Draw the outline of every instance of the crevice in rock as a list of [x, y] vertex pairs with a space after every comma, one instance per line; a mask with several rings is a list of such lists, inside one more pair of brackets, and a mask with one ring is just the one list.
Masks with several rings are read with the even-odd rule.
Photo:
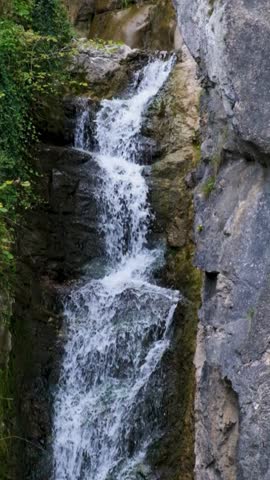
[[216, 290], [219, 272], [211, 271], [213, 272], [205, 272], [205, 276], [204, 293], [204, 297], [205, 301], [210, 300], [216, 294]]

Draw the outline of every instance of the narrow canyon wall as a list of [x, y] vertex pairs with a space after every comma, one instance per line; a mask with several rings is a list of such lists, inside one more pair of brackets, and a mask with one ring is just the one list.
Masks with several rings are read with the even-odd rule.
[[197, 480], [265, 480], [270, 478], [269, 450], [270, 430], [269, 426], [270, 382], [269, 341], [270, 337], [269, 314], [270, 235], [269, 224], [269, 182], [270, 116], [269, 101], [270, 63], [267, 47], [270, 36], [270, 8], [267, 0], [258, 3], [247, 0], [223, 1], [193, 0], [175, 0], [179, 23], [185, 42], [198, 64], [198, 71], [204, 91], [201, 100], [201, 164], [197, 172], [197, 186], [195, 196], [196, 221], [195, 228], [197, 249], [196, 264], [205, 272], [196, 360], [197, 377], [196, 410], [196, 462], [195, 475]]

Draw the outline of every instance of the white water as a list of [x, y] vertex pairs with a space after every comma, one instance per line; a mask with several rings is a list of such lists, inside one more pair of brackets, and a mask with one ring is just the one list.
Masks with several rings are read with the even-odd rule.
[[87, 106], [87, 100], [82, 98], [79, 102], [78, 107], [78, 114], [77, 121], [74, 138], [74, 147], [78, 149], [84, 150], [88, 150], [89, 148], [89, 143], [87, 134], [87, 130], [88, 120], [89, 114]]
[[[128, 99], [104, 100], [96, 119], [98, 151], [96, 159], [102, 170], [101, 180], [97, 195], [100, 211], [100, 229], [105, 239], [107, 258], [107, 274], [100, 280], [89, 279], [74, 289], [65, 307], [67, 341], [59, 386], [55, 400], [54, 437], [53, 445], [54, 463], [54, 480], [135, 480], [140, 469], [147, 469], [147, 478], [154, 478], [146, 461], [146, 454], [149, 446], [160, 434], [157, 421], [159, 408], [160, 382], [154, 379], [162, 358], [169, 345], [170, 326], [179, 297], [177, 292], [159, 287], [151, 282], [151, 273], [161, 253], [158, 249], [150, 251], [147, 247], [147, 235], [149, 228], [150, 212], [147, 200], [148, 190], [143, 174], [143, 165], [140, 165], [142, 148], [139, 136], [145, 111], [150, 102], [169, 76], [174, 61], [156, 59], [139, 72]], [[79, 148], [86, 148], [85, 125], [87, 114], [83, 111], [78, 121], [75, 144]]]

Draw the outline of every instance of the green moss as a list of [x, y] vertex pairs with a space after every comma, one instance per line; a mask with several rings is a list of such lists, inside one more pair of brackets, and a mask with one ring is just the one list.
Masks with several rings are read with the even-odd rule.
[[211, 16], [213, 14], [214, 8], [216, 1], [217, 0], [208, 0], [209, 4], [209, 8], [208, 15]]
[[207, 198], [208, 198], [212, 192], [215, 188], [216, 183], [216, 179], [215, 176], [210, 176], [203, 185], [202, 187], [202, 191], [206, 199]]
[[195, 369], [193, 364], [196, 346], [196, 341], [198, 317], [198, 310], [200, 306], [201, 298], [201, 291], [202, 279], [201, 272], [193, 266], [194, 246], [192, 243], [179, 250], [169, 250], [168, 255], [168, 264], [167, 277], [170, 284], [181, 291], [186, 300], [185, 306], [179, 306], [179, 312], [175, 313], [180, 317], [181, 327], [178, 332], [178, 339], [174, 339], [179, 345], [180, 354], [177, 367], [179, 379], [179, 409], [177, 413], [179, 417], [179, 424], [181, 427], [181, 433], [179, 445], [177, 446], [179, 454], [179, 463], [181, 466], [181, 476], [178, 480], [192, 480], [194, 467], [194, 407], [195, 385]]
[[201, 159], [201, 144], [199, 143], [195, 143], [194, 146], [194, 151], [195, 161], [196, 165], [199, 164], [199, 163]]
[[[193, 480], [194, 462], [195, 462], [194, 453], [194, 413], [195, 379], [194, 357], [195, 356], [198, 316], [198, 311], [200, 307], [202, 279], [201, 271], [194, 266], [195, 245], [189, 240], [183, 248], [169, 248], [167, 254], [166, 283], [179, 290], [185, 298], [185, 304], [180, 306], [176, 313], [180, 327], [177, 331], [178, 338], [175, 338], [180, 353], [177, 362], [179, 385], [179, 397], [178, 401], [179, 409], [177, 413], [179, 417], [179, 427], [181, 431], [178, 448], [179, 462], [181, 466], [181, 475], [179, 480]], [[187, 232], [192, 232], [194, 221], [194, 215], [192, 198], [192, 194], [182, 181], [180, 205], [185, 201], [185, 207], [186, 213], [185, 220]], [[193, 165], [188, 165], [187, 168], [192, 168], [197, 161], [195, 154]], [[183, 180], [187, 172], [183, 172]]]

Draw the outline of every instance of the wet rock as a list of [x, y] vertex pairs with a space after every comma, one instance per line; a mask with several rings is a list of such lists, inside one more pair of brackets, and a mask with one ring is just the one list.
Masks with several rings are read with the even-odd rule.
[[52, 395], [58, 381], [60, 364], [63, 353], [63, 340], [59, 335], [62, 322], [63, 301], [69, 289], [69, 283], [81, 274], [85, 265], [92, 259], [99, 259], [103, 254], [102, 240], [99, 235], [96, 220], [97, 210], [95, 200], [95, 189], [99, 176], [99, 168], [91, 155], [74, 149], [44, 145], [39, 148], [37, 165], [41, 174], [41, 188], [45, 202], [29, 215], [20, 231], [17, 242], [17, 281], [12, 326], [12, 357], [10, 367], [14, 389], [14, 397], [17, 423], [14, 434], [25, 439], [23, 443], [19, 440], [13, 444], [13, 452], [16, 457], [17, 470], [14, 478], [42, 480], [47, 480], [51, 474], [51, 457]]
[[191, 265], [194, 253], [193, 234], [193, 213], [192, 190], [186, 185], [186, 178], [189, 172], [194, 170], [198, 161], [198, 147], [197, 142], [198, 126], [198, 102], [200, 90], [196, 78], [195, 63], [184, 48], [168, 82], [150, 107], [146, 120], [143, 133], [156, 141], [160, 146], [159, 155], [153, 158], [152, 174], [148, 179], [150, 186], [150, 200], [155, 216], [151, 237], [152, 241], [164, 241], [167, 247], [166, 265], [160, 275], [164, 284], [180, 290], [188, 302], [176, 311], [173, 336], [174, 344], [164, 363], [164, 381], [167, 387], [163, 401], [165, 439], [152, 452], [151, 463], [155, 465], [160, 478], [192, 480], [194, 464], [194, 436], [193, 409], [195, 378], [193, 363], [195, 349], [197, 325], [197, 311], [200, 300], [200, 272]]
[[95, 198], [95, 188], [97, 184], [99, 168], [96, 162], [89, 154], [70, 148], [44, 146], [40, 151], [38, 160], [43, 176], [43, 184], [46, 189], [46, 198], [49, 204], [44, 206], [44, 210], [36, 215], [31, 215], [34, 219], [32, 223], [28, 223], [20, 236], [19, 242], [20, 258], [41, 270], [45, 269], [47, 274], [53, 278], [65, 279], [76, 275], [89, 259], [101, 256], [101, 241], [98, 236], [96, 225], [97, 213]]
[[116, 95], [127, 87], [133, 73], [136, 70], [146, 62], [149, 57], [145, 52], [138, 50], [133, 50], [129, 47], [125, 45], [119, 46], [108, 44], [100, 48], [91, 42], [83, 41], [78, 42], [78, 52], [74, 58], [73, 69], [76, 74], [79, 71], [83, 72], [88, 86], [85, 96], [87, 95], [93, 99], [97, 99], [110, 98]]
[[149, 110], [144, 127], [144, 135], [154, 138], [160, 147], [158, 156], [153, 158], [152, 175], [151, 200], [156, 216], [156, 222], [153, 230], [165, 237], [171, 247], [182, 247], [190, 241], [190, 203], [193, 196], [186, 186], [185, 177], [195, 166], [197, 161], [197, 145], [196, 147], [198, 128], [198, 106], [199, 88], [196, 82], [196, 74], [195, 63], [185, 50], [181, 61], [177, 62], [168, 82], [154, 101]]

